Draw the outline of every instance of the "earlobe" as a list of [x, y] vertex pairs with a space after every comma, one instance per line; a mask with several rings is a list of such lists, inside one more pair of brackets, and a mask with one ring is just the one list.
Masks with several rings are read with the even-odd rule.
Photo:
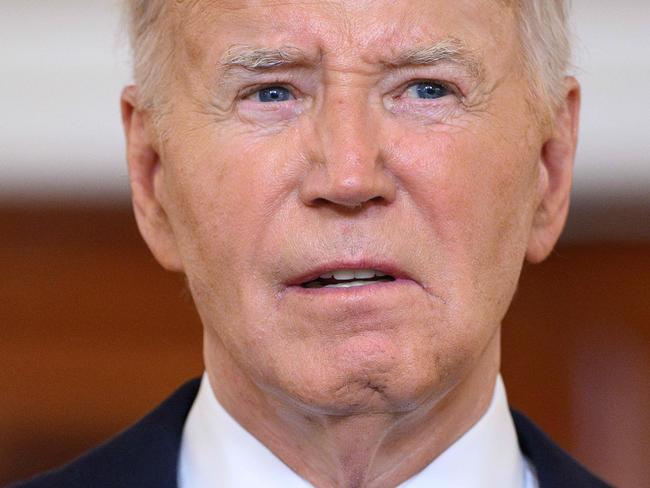
[[568, 213], [573, 174], [573, 166], [577, 144], [580, 102], [580, 86], [575, 78], [568, 76], [565, 80], [565, 98], [554, 114], [550, 135], [543, 144], [539, 160], [539, 174], [536, 206], [531, 229], [526, 256], [527, 260], [534, 263], [541, 262], [549, 255], [556, 243], [564, 227]]
[[124, 88], [121, 99], [121, 112], [126, 141], [128, 167], [134, 212], [139, 230], [148, 246], [160, 264], [168, 270], [181, 272], [183, 269], [174, 233], [165, 208], [165, 200], [164, 176], [158, 153], [152, 141], [145, 113], [137, 106], [137, 89], [134, 85]]

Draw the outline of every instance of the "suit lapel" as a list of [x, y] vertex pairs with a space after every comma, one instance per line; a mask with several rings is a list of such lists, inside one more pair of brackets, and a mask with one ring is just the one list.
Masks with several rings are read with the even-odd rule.
[[536, 470], [540, 488], [606, 488], [610, 486], [592, 475], [545, 435], [536, 425], [519, 412], [512, 411], [520, 447], [523, 453], [532, 463]]

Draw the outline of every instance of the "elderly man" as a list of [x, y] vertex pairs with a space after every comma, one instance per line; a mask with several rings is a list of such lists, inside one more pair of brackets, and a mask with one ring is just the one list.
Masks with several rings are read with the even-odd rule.
[[189, 488], [250, 486], [389, 487], [606, 487], [574, 462], [523, 417], [509, 412], [500, 376], [500, 325], [513, 296], [524, 260], [539, 262], [551, 252], [567, 217], [581, 93], [576, 80], [565, 75], [569, 54], [564, 0], [339, 0], [304, 2], [293, 0], [128, 0], [127, 9], [135, 58], [135, 86], [124, 89], [122, 106], [134, 207], [139, 229], [154, 255], [165, 268], [185, 274], [204, 327], [205, 376], [182, 388], [147, 418], [106, 444], [69, 465], [21, 486], [33, 487], [172, 487]]

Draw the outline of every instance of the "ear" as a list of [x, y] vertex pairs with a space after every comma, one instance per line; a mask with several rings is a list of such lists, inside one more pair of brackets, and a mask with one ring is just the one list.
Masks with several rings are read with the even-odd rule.
[[121, 98], [121, 109], [123, 126], [126, 140], [129, 175], [134, 211], [139, 230], [151, 251], [162, 266], [171, 271], [183, 271], [182, 264], [174, 233], [164, 206], [164, 172], [159, 156], [151, 139], [150, 123], [147, 113], [137, 107], [137, 86], [128, 86], [123, 91]]
[[539, 163], [539, 179], [537, 193], [537, 202], [528, 244], [526, 256], [527, 260], [533, 263], [541, 262], [549, 255], [556, 243], [564, 227], [568, 213], [573, 173], [573, 167], [577, 142], [581, 93], [579, 84], [574, 77], [565, 77], [565, 96], [562, 102], [552, 115], [550, 133], [542, 147]]

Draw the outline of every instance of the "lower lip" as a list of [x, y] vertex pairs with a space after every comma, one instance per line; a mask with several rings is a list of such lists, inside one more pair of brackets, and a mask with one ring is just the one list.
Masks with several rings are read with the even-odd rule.
[[372, 296], [378, 294], [382, 294], [401, 290], [405, 287], [418, 286], [413, 280], [405, 279], [397, 279], [393, 281], [375, 282], [367, 285], [350, 287], [332, 287], [310, 288], [305, 288], [301, 286], [289, 286], [285, 291], [295, 293], [307, 296], [320, 297], [350, 297], [361, 298], [365, 296]]

